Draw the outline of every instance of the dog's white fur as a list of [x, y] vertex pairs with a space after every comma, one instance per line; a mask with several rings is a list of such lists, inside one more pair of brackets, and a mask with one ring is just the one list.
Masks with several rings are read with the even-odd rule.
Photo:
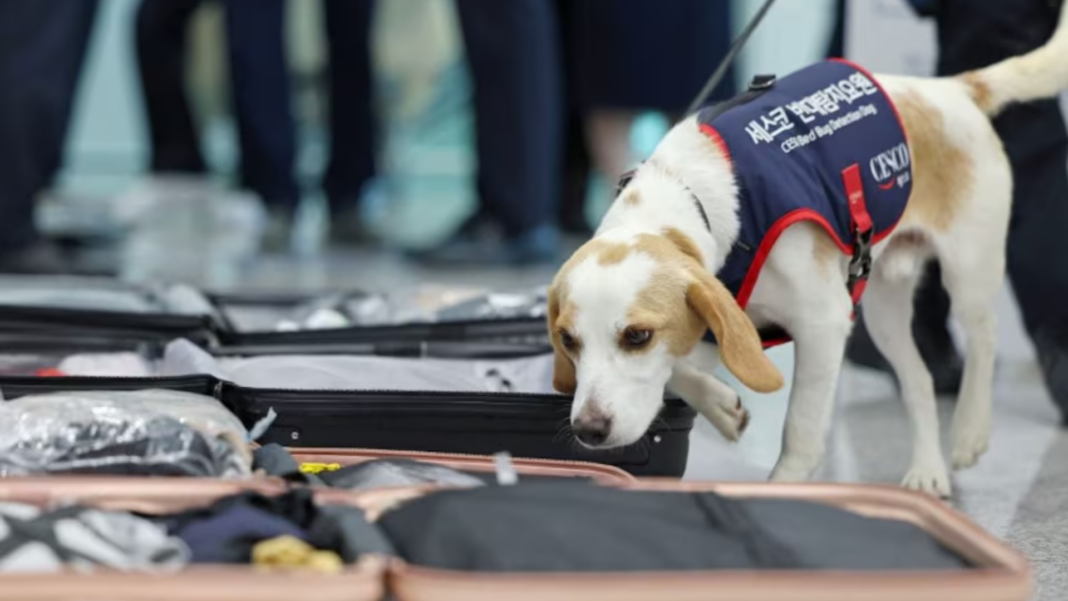
[[[729, 315], [731, 309], [714, 293], [711, 310], [705, 301], [716, 286], [687, 265], [693, 258], [708, 275], [718, 272], [738, 235], [738, 195], [730, 163], [691, 119], [672, 128], [605, 217], [593, 240], [564, 267], [551, 288], [549, 326], [557, 351], [557, 388], [574, 394], [572, 422], [577, 429], [595, 416], [609, 430], [601, 448], [631, 444], [643, 435], [659, 411], [665, 385], [713, 423], [727, 439], [737, 439], [748, 419], [736, 393], [710, 373], [733, 345], [750, 349], [753, 343], [728, 343], [717, 333], [722, 349], [698, 341], [700, 331], [660, 333], [680, 313], [669, 311], [679, 302], [717, 330], [717, 315]], [[894, 234], [873, 249], [875, 265], [863, 302], [865, 319], [876, 343], [896, 371], [913, 430], [912, 460], [902, 485], [944, 496], [950, 495], [950, 481], [941, 446], [932, 379], [911, 336], [912, 296], [926, 260], [937, 255], [954, 313], [968, 336], [964, 380], [952, 426], [952, 465], [958, 469], [972, 466], [987, 448], [990, 436], [996, 317], [991, 304], [1004, 278], [1005, 246], [1012, 194], [1011, 169], [989, 119], [1009, 104], [1054, 96], [1068, 85], [1068, 7], [1051, 42], [1039, 50], [960, 77], [934, 79], [876, 76], [896, 104], [913, 106], [914, 120], [907, 124], [917, 181], [924, 170], [948, 186], [915, 186], [908, 211]], [[846, 289], [848, 257], [827, 251], [829, 240], [820, 228], [803, 222], [786, 230], [763, 267], [746, 312], [754, 325], [783, 325], [795, 342], [796, 365], [781, 455], [770, 477], [775, 481], [808, 480], [822, 460], [845, 343], [852, 327], [852, 303]], [[620, 332], [631, 325], [644, 298], [646, 308], [640, 319], [653, 321], [651, 346], [638, 352], [621, 347]], [[917, 198], [935, 190], [958, 190], [960, 198]], [[670, 231], [677, 252], [666, 252], [655, 242]], [[692, 197], [697, 196], [712, 225], [707, 231]], [[750, 378], [766, 389], [774, 388], [774, 378]], [[560, 340], [564, 333], [574, 338], [574, 348], [565, 348]], [[945, 161], [947, 154], [957, 153], [967, 161]], [[918, 133], [933, 123], [932, 129], [920, 143]], [[671, 341], [689, 352], [670, 352]], [[923, 153], [916, 144], [934, 146]], [[766, 375], [768, 366], [754, 368]]]

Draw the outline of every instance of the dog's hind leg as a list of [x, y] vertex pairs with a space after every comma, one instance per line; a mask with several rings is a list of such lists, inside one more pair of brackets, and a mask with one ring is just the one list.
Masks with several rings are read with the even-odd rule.
[[966, 253], [947, 254], [941, 258], [944, 285], [951, 298], [953, 314], [964, 329], [967, 345], [962, 385], [951, 426], [952, 460], [954, 469], [963, 469], [973, 466], [988, 447], [991, 433], [992, 407], [992, 391], [995, 364], [997, 319], [993, 304], [1004, 278], [1004, 256], [996, 245], [972, 245], [983, 246], [982, 257], [970, 256]]
[[912, 427], [913, 445], [910, 469], [904, 479], [903, 486], [948, 498], [951, 492], [951, 483], [941, 449], [937, 409], [933, 381], [912, 336], [913, 296], [919, 277], [919, 268], [908, 273], [898, 270], [890, 270], [878, 263], [871, 277], [865, 294], [863, 315], [873, 341], [895, 370]]

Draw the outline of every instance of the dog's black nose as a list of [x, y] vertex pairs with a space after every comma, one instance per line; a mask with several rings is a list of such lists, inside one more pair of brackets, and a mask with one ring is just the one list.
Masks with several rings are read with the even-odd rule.
[[611, 418], [599, 414], [588, 417], [581, 417], [575, 420], [572, 427], [575, 437], [581, 442], [590, 446], [598, 446], [604, 443], [608, 439], [611, 429]]

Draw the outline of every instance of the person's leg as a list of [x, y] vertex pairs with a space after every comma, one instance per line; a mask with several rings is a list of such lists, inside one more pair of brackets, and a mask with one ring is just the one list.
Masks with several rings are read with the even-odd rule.
[[620, 176], [633, 166], [633, 155], [631, 145], [631, 133], [637, 114], [631, 111], [599, 109], [593, 111], [588, 117], [586, 127], [589, 146], [598, 172], [613, 186]]
[[143, 0], [137, 12], [135, 20], [135, 45], [138, 71], [143, 97], [150, 142], [150, 169], [152, 173], [186, 173], [201, 174], [207, 170], [201, 151], [198, 133], [189, 104], [185, 83], [190, 19], [203, 0]]
[[373, 85], [370, 40], [374, 0], [325, 0], [325, 16], [329, 62], [330, 159], [324, 178], [324, 188], [332, 209], [337, 212], [355, 209], [365, 186], [376, 174], [375, 160], [378, 136], [373, 103]]
[[841, 58], [845, 57], [845, 44], [847, 21], [847, 0], [835, 0], [834, 13], [834, 24], [828, 45], [827, 58]]
[[591, 179], [592, 160], [585, 130], [585, 115], [577, 101], [577, 92], [575, 79], [578, 75], [575, 69], [577, 49], [572, 36], [566, 34], [574, 24], [574, 0], [555, 0], [555, 11], [559, 26], [561, 43], [560, 60], [566, 110], [562, 164], [560, 202], [558, 208], [558, 219], [563, 232], [587, 238], [594, 232], [586, 214], [586, 205]]
[[[1008, 273], [1027, 332], [1033, 340], [1048, 389], [1061, 410], [1063, 419], [1068, 426], [1068, 313], [1064, 308], [1063, 298], [1068, 297], [1068, 243], [1063, 234], [1064, 224], [1068, 224], [1068, 142], [1051, 146], [1039, 154], [1030, 154], [1026, 160], [1014, 160], [1015, 194], [1013, 210], [1013, 221], [1008, 244]], [[1011, 157], [1021, 150], [1013, 129], [1017, 119], [1036, 119], [1050, 128], [1064, 130], [1065, 125], [1056, 102], [1037, 106], [1021, 107], [1015, 112], [1006, 113], [997, 123]]]
[[300, 197], [294, 173], [296, 145], [285, 43], [285, 16], [286, 4], [284, 0], [226, 0], [226, 26], [230, 59], [233, 103], [241, 150], [241, 170], [243, 185], [255, 192], [272, 208], [284, 212], [293, 212]]
[[462, 28], [472, 75], [477, 126], [478, 188], [482, 201], [501, 223], [506, 237], [505, 248], [494, 257], [488, 257], [479, 250], [469, 253], [459, 249], [454, 255], [443, 248], [425, 257], [446, 262], [484, 262], [503, 259], [518, 263], [537, 262], [554, 259], [557, 251], [556, 219], [558, 202], [563, 116], [558, 52], [559, 36], [552, 3], [547, 0], [510, 0], [506, 2], [487, 2], [480, 0], [458, 0], [456, 4]]
[[68, 267], [55, 252], [44, 250], [34, 220], [35, 199], [40, 192], [51, 183], [60, 165], [77, 84], [98, 4], [96, 0], [73, 2], [62, 0], [6, 0], [0, 3], [0, 158], [0, 245], [0, 271], [62, 271]]

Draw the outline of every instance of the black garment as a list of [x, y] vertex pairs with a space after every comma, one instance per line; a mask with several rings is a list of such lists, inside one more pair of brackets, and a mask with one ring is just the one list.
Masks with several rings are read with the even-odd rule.
[[203, 174], [207, 170], [185, 86], [190, 19], [203, 0], [144, 0], [138, 8], [135, 20], [135, 45], [139, 79], [143, 96], [150, 142], [150, 168], [153, 173], [180, 173]]
[[[566, 34], [574, 51], [575, 61], [570, 80], [578, 105], [586, 110], [602, 108], [662, 111], [675, 114], [684, 111], [729, 50], [732, 39], [731, 2], [696, 0], [569, 0], [564, 8], [571, 11]], [[735, 94], [732, 69], [710, 100], [724, 100]]]
[[[285, 52], [285, 18], [286, 4], [284, 0], [225, 0], [236, 112], [242, 147], [242, 171], [244, 184], [272, 204], [281, 204], [298, 199], [295, 172], [296, 142], [290, 80]], [[373, 115], [372, 71], [369, 43], [374, 0], [326, 0], [324, 4], [326, 39], [329, 60], [328, 79], [330, 129], [330, 154], [323, 185], [329, 203], [334, 210], [350, 208], [359, 198], [364, 186], [376, 173], [375, 151], [377, 136]]]
[[442, 492], [411, 501], [381, 517], [379, 523], [402, 558], [416, 565], [446, 569], [497, 572], [561, 572], [733, 569], [956, 570], [966, 567], [964, 560], [951, 553], [923, 530], [904, 522], [872, 519], [818, 504], [769, 500], [734, 501], [711, 493], [701, 494], [624, 491], [579, 484], [551, 483]]
[[831, 36], [826, 55], [829, 58], [845, 58], [845, 41], [847, 21], [847, 0], [836, 0], [834, 11], [834, 25]]
[[34, 217], [36, 195], [51, 184], [60, 167], [77, 85], [98, 5], [98, 0], [3, 0], [0, 4], [0, 158], [0, 253], [27, 248], [39, 239]]
[[[285, 50], [281, 41], [285, 15], [283, 0], [225, 0], [227, 36], [232, 84], [231, 94], [240, 150], [240, 176], [242, 185], [255, 192], [270, 205], [293, 209], [301, 195], [293, 173], [296, 151], [295, 129], [289, 116], [290, 104]], [[185, 86], [190, 20], [204, 0], [143, 0], [136, 17], [135, 36], [139, 71], [151, 144], [150, 170], [156, 174], [176, 173], [204, 174], [207, 168]]]

